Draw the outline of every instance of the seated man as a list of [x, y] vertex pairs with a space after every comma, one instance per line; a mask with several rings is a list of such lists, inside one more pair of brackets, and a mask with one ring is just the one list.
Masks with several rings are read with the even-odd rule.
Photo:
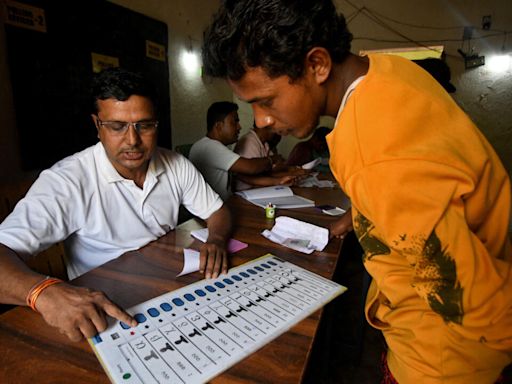
[[248, 159], [232, 151], [227, 146], [236, 142], [241, 128], [239, 123], [238, 112], [238, 105], [231, 102], [214, 102], [207, 111], [207, 135], [195, 143], [191, 148], [189, 158], [203, 175], [205, 179], [220, 196], [225, 200], [231, 195], [231, 188], [230, 171], [239, 175], [254, 175], [273, 170], [274, 163], [271, 156], [260, 157]]
[[323, 126], [316, 128], [316, 129], [310, 139], [297, 143], [290, 153], [287, 162], [288, 165], [300, 166], [316, 159], [320, 159], [321, 163], [314, 168], [321, 172], [329, 172], [329, 168], [328, 164], [329, 160], [329, 151], [327, 146], [326, 137], [331, 131], [328, 127]]
[[259, 128], [254, 124], [252, 129], [246, 134], [239, 139], [235, 147], [234, 151], [245, 158], [267, 157], [272, 156], [275, 162], [274, 167], [275, 172], [257, 175], [249, 175], [237, 174], [235, 189], [238, 191], [256, 187], [261, 187], [277, 185], [292, 184], [299, 180], [305, 172], [295, 167], [288, 169], [283, 163], [282, 158], [271, 151], [270, 143], [276, 136], [280, 138], [280, 136], [274, 133], [270, 127]]
[[35, 310], [41, 313], [47, 323], [58, 328], [72, 340], [77, 341], [103, 331], [107, 325], [105, 313], [132, 326], [137, 322], [100, 292], [67, 284], [55, 279], [49, 279], [29, 269], [23, 260], [40, 252], [54, 243], [64, 240], [69, 260], [68, 273], [72, 279], [128, 251], [139, 248], [171, 231], [176, 226], [179, 206], [183, 204], [189, 211], [206, 220], [210, 235], [201, 250], [201, 269], [209, 277], [228, 270], [225, 245], [231, 225], [229, 212], [218, 195], [208, 186], [200, 174], [186, 158], [173, 152], [156, 146], [158, 124], [154, 89], [139, 75], [117, 68], [104, 71], [95, 78], [93, 85], [94, 112], [92, 116], [100, 141], [95, 145], [62, 160], [49, 169], [42, 172], [27, 194], [0, 226], [0, 303], [23, 305], [26, 301]]

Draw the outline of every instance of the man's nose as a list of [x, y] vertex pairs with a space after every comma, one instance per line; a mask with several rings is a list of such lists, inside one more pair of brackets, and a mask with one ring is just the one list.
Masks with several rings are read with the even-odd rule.
[[255, 108], [253, 108], [254, 119], [257, 127], [262, 128], [267, 127], [271, 127], [271, 129], [275, 121], [274, 120], [271, 116]]
[[125, 140], [129, 145], [133, 145], [139, 143], [140, 141], [140, 137], [139, 133], [135, 127], [134, 123], [129, 123], [129, 127], [128, 128], [125, 136]]

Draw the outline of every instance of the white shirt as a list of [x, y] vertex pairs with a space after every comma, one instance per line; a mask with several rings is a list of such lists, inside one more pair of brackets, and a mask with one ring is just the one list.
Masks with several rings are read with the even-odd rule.
[[231, 189], [229, 177], [229, 170], [234, 163], [241, 157], [219, 141], [211, 139], [208, 137], [203, 137], [193, 145], [190, 151], [189, 158], [201, 173], [209, 185], [220, 195], [223, 200], [227, 200], [231, 194]]
[[[243, 157], [248, 159], [255, 158], [268, 157], [270, 154], [270, 148], [268, 143], [262, 143], [259, 137], [255, 131], [252, 128], [250, 131], [239, 139], [237, 143], [234, 151]], [[236, 190], [239, 191], [248, 189], [253, 187], [253, 186], [237, 179], [236, 182]]]
[[56, 163], [52, 168], [42, 172], [27, 194], [0, 226], [0, 242], [18, 253], [35, 255], [56, 242], [65, 240], [68, 259], [68, 277], [74, 278], [128, 251], [137, 249], [169, 232], [177, 225], [179, 205], [183, 204], [191, 213], [204, 219], [208, 217], [222, 206], [222, 200], [205, 182], [201, 175], [186, 158], [169, 150], [157, 148], [150, 162], [142, 190], [131, 180], [124, 179], [115, 169], [109, 160], [101, 142]]

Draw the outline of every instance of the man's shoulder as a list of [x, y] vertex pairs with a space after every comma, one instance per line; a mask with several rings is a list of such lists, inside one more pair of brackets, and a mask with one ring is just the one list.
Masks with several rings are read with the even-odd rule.
[[213, 156], [220, 151], [222, 152], [226, 151], [231, 151], [230, 149], [219, 141], [208, 138], [210, 137], [205, 136], [193, 144], [191, 148], [189, 156], [192, 161], [198, 158], [205, 158]]
[[39, 176], [33, 185], [33, 189], [39, 191], [48, 191], [52, 190], [61, 193], [71, 193], [70, 191], [82, 190], [88, 186], [92, 185], [96, 178], [94, 174], [97, 169], [95, 163], [95, 157], [94, 153], [96, 149], [96, 145], [94, 145], [60, 160], [51, 167], [43, 171]]
[[155, 151], [154, 156], [157, 162], [157, 167], [159, 163], [163, 164], [165, 168], [172, 168], [181, 167], [191, 162], [185, 157], [185, 156], [177, 152], [170, 149], [161, 147], [157, 147]]
[[98, 148], [98, 144], [96, 144], [62, 159], [49, 168], [49, 171], [56, 172], [56, 173], [77, 172], [80, 170], [91, 171], [91, 165], [96, 161], [98, 157], [98, 153], [101, 148]]
[[293, 150], [302, 151], [308, 150], [308, 152], [311, 148], [311, 144], [307, 141], [300, 141], [302, 142], [298, 142], [293, 148]]
[[252, 131], [250, 131], [243, 135], [239, 138], [235, 147], [235, 151], [236, 153], [238, 149], [242, 149], [246, 146], [252, 144], [256, 141], [256, 139], [252, 133]]

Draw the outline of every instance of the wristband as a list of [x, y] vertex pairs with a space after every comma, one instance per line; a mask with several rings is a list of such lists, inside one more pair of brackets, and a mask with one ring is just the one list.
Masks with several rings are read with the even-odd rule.
[[53, 278], [47, 275], [43, 280], [33, 286], [28, 293], [26, 298], [26, 302], [29, 307], [36, 312], [38, 312], [35, 306], [37, 300], [42, 291], [49, 287], [49, 286], [63, 282], [62, 280], [57, 278]]

